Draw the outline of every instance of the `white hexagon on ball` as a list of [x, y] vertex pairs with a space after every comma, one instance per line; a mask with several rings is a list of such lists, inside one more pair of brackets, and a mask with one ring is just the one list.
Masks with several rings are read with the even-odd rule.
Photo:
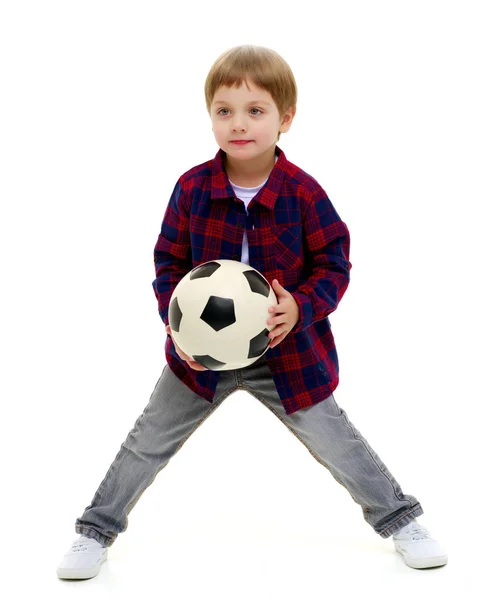
[[270, 316], [269, 308], [278, 304], [273, 288], [262, 274], [251, 266], [238, 261], [221, 259], [203, 263], [194, 268], [182, 278], [175, 288], [170, 300], [168, 316], [172, 337], [179, 348], [201, 365], [211, 370], [226, 370], [243, 368], [252, 364], [267, 351], [270, 340], [267, 336], [274, 326], [265, 323]]

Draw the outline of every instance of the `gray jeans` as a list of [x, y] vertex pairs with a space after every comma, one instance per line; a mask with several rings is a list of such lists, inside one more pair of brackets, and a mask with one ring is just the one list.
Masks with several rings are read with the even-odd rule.
[[263, 356], [247, 368], [221, 372], [214, 400], [210, 403], [193, 392], [166, 365], [144, 410], [129, 433], [89, 505], [75, 524], [76, 533], [95, 539], [104, 547], [112, 545], [118, 534], [125, 531], [128, 525], [128, 515], [145, 490], [196, 429], [211, 415], [230, 394], [238, 389], [246, 390], [271, 410], [305, 446], [319, 463], [328, 469], [334, 478], [347, 489], [353, 500], [361, 506], [364, 518], [382, 538], [387, 538], [424, 512], [415, 496], [404, 494], [399, 485], [379, 457], [349, 419], [345, 411], [339, 407], [332, 395], [315, 405], [287, 416], [278, 395], [269, 368]]

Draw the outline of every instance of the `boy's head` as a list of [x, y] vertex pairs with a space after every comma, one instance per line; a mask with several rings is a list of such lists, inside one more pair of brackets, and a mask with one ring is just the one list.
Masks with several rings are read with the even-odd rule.
[[[248, 157], [265, 152], [275, 146], [280, 137], [280, 133], [288, 131], [296, 111], [297, 89], [293, 74], [289, 66], [281, 56], [271, 49], [250, 45], [243, 45], [232, 48], [220, 55], [211, 68], [205, 83], [205, 97], [208, 112], [212, 120], [212, 128], [218, 144], [226, 153], [239, 158]], [[233, 144], [230, 140], [253, 140], [249, 143], [244, 145]]]

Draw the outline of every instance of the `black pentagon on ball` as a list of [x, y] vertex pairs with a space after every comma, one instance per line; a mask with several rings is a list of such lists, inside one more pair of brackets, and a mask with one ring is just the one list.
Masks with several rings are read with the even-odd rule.
[[251, 270], [247, 271], [244, 271], [243, 274], [247, 280], [249, 285], [252, 292], [260, 294], [268, 298], [270, 291], [270, 286], [268, 282], [260, 273], [255, 270]]
[[206, 368], [212, 370], [214, 370], [224, 366], [227, 363], [219, 361], [215, 359], [209, 355], [193, 355], [192, 358], [197, 362]]
[[217, 331], [229, 326], [236, 322], [234, 303], [233, 299], [215, 296], [210, 296], [206, 305], [200, 317], [205, 323]]
[[183, 315], [179, 305], [177, 297], [176, 296], [170, 304], [169, 309], [169, 325], [173, 331], [179, 332], [181, 320]]
[[262, 332], [250, 340], [248, 358], [256, 358], [262, 355], [266, 349], [270, 341], [268, 329], [264, 329]]
[[205, 277], [209, 277], [215, 273], [221, 266], [218, 262], [214, 261], [210, 261], [199, 265], [192, 270], [189, 277], [191, 281], [192, 280]]

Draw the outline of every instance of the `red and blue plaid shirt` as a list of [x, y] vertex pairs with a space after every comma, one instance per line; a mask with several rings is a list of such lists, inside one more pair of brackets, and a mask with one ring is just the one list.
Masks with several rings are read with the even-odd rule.
[[[236, 197], [224, 167], [224, 151], [220, 149], [213, 159], [192, 168], [182, 175], [176, 183], [167, 206], [154, 252], [156, 278], [152, 283], [157, 300], [160, 317], [168, 326], [168, 309], [171, 296], [178, 282], [195, 266], [208, 261], [220, 259], [241, 260], [243, 234], [246, 228], [249, 251], [249, 264], [263, 274], [271, 284], [274, 278], [294, 296], [299, 308], [299, 320], [283, 341], [273, 348], [269, 348], [264, 355], [286, 413], [290, 414], [324, 400], [335, 390], [339, 382], [338, 357], [328, 315], [336, 309], [349, 284], [349, 273], [352, 265], [349, 261], [350, 238], [347, 226], [341, 219], [323, 189], [314, 178], [287, 160], [283, 151], [276, 145], [275, 154], [278, 158], [265, 184], [250, 202], [246, 211], [244, 202]], [[212, 402], [221, 371], [195, 371], [177, 355], [171, 337], [167, 336], [165, 348], [167, 364], [182, 382], [207, 401]]]

